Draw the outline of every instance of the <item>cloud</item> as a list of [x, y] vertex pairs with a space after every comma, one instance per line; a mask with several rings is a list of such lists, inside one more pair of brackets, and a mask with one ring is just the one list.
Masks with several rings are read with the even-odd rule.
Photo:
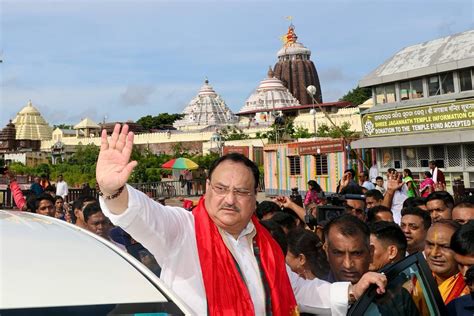
[[325, 82], [330, 82], [345, 81], [350, 79], [344, 74], [340, 68], [329, 68], [321, 70], [320, 75], [321, 79], [324, 79]]
[[125, 92], [120, 95], [120, 103], [125, 106], [141, 106], [149, 104], [150, 98], [153, 93], [154, 93], [155, 89], [152, 85], [130, 85], [126, 88]]

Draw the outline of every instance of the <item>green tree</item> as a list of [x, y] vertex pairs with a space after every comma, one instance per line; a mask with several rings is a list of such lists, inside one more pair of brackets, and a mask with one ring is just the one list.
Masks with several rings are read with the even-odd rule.
[[59, 128], [60, 129], [73, 129], [73, 125], [69, 125], [62, 123], [64, 124], [53, 125], [53, 129]]
[[294, 128], [294, 132], [292, 136], [294, 139], [305, 138], [310, 138], [314, 136], [314, 133], [310, 133], [308, 129], [298, 126], [299, 127]]
[[202, 168], [207, 169], [209, 169], [213, 161], [219, 158], [219, 154], [214, 152], [211, 152], [211, 153], [204, 155], [197, 155], [192, 157], [192, 160]]
[[346, 94], [341, 98], [340, 97], [340, 101], [346, 101], [350, 102], [354, 105], [359, 105], [363, 103], [372, 96], [372, 92], [370, 88], [362, 88], [358, 86], [357, 87], [353, 89]]
[[355, 136], [356, 132], [352, 130], [350, 130], [351, 126], [349, 122], [344, 122], [338, 127], [333, 126], [329, 127], [329, 126], [325, 124], [321, 124], [318, 129], [317, 131], [317, 135], [318, 137], [345, 138], [349, 138]]
[[161, 129], [171, 125], [177, 120], [182, 118], [185, 116], [182, 114], [176, 114], [160, 113], [159, 115], [155, 116], [149, 115], [142, 117], [141, 118], [137, 120], [137, 123], [141, 125], [145, 130], [149, 131], [153, 129]]
[[219, 131], [224, 141], [239, 140], [249, 139], [249, 135], [245, 134], [241, 129], [235, 126], [227, 126]]

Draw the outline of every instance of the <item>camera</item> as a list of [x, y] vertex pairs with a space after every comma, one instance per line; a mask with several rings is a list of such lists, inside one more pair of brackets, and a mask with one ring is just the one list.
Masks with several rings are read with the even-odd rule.
[[365, 196], [357, 194], [347, 194], [343, 195], [339, 194], [332, 194], [324, 196], [324, 194], [320, 194], [320, 199], [326, 199], [326, 205], [317, 205], [317, 214], [316, 218], [312, 215], [311, 210], [306, 210], [305, 223], [311, 228], [319, 224], [323, 226], [332, 219], [336, 217], [340, 216], [346, 212], [346, 208], [347, 200], [365, 200]]
[[5, 174], [8, 169], [6, 166], [2, 166], [1, 168], [0, 166], [0, 174], [3, 175]]
[[291, 188], [291, 194], [289, 198], [296, 204], [301, 207], [303, 207], [303, 201], [302, 196], [301, 196], [297, 187], [293, 188]]

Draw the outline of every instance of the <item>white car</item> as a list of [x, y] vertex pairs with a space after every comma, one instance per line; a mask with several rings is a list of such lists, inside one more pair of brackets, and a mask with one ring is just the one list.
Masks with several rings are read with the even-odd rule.
[[190, 310], [163, 282], [137, 260], [108, 241], [76, 226], [54, 218], [25, 212], [0, 210], [0, 315], [141, 315], [190, 315]]

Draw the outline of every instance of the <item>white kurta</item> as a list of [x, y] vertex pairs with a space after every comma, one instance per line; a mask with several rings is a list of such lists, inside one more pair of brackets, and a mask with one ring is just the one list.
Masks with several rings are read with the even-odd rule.
[[[114, 215], [109, 210], [101, 197], [100, 202], [103, 212], [115, 225], [120, 226], [152, 253], [162, 269], [161, 278], [192, 310], [195, 315], [206, 315], [207, 311], [206, 295], [203, 280], [199, 259], [194, 226], [194, 217], [191, 212], [179, 207], [164, 206], [154, 201], [141, 192], [127, 185], [129, 196], [129, 202], [127, 210], [120, 215]], [[317, 279], [305, 281], [287, 267], [289, 277], [300, 311], [319, 314], [345, 315], [347, 311], [348, 293], [349, 282], [330, 283]], [[259, 300], [262, 286], [260, 278], [252, 277], [254, 257], [250, 262], [247, 269], [241, 269], [247, 282], [253, 283], [249, 291], [253, 300]], [[253, 256], [253, 251], [242, 255], [238, 246], [230, 251], [239, 251], [237, 262], [250, 260], [246, 256]], [[256, 310], [260, 311], [261, 307], [256, 303]], [[243, 231], [244, 236], [249, 232]], [[228, 238], [225, 245], [229, 244]]]
[[64, 200], [66, 195], [67, 197], [68, 193], [68, 186], [66, 182], [65, 181], [61, 181], [56, 183], [56, 194], [57, 196], [61, 196]]

